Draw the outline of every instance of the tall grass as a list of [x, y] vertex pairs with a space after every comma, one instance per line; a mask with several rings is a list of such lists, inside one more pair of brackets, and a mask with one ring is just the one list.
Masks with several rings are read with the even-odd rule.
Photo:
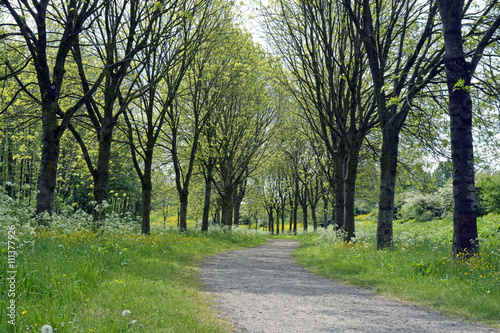
[[[236, 228], [230, 232], [213, 228], [206, 236], [195, 230], [181, 236], [175, 228], [154, 230], [151, 236], [140, 235], [136, 223], [111, 216], [103, 229], [96, 234], [83, 227], [91, 217], [81, 215], [68, 217], [57, 217], [50, 229], [37, 228], [11, 220], [3, 224], [1, 233], [0, 284], [1, 289], [0, 332], [40, 332], [41, 327], [48, 324], [57, 332], [228, 332], [229, 326], [220, 321], [210, 306], [210, 299], [201, 289], [197, 276], [199, 263], [207, 256], [227, 250], [261, 244], [265, 241], [262, 234]], [[7, 228], [14, 224], [18, 230], [15, 286], [16, 326], [10, 325], [7, 308], [9, 304], [7, 276], [9, 262], [6, 252]]]
[[479, 220], [481, 254], [468, 259], [462, 256], [452, 260], [451, 253], [452, 225], [450, 221], [416, 222], [394, 225], [394, 249], [375, 250], [375, 223], [368, 220], [357, 220], [357, 240], [351, 243], [344, 243], [343, 238], [331, 229], [313, 234], [301, 234], [302, 247], [294, 253], [296, 260], [313, 271], [326, 276], [358, 285], [374, 288], [381, 292], [437, 309], [449, 314], [463, 317], [472, 320], [480, 321], [500, 327], [500, 219], [498, 215], [490, 215]]

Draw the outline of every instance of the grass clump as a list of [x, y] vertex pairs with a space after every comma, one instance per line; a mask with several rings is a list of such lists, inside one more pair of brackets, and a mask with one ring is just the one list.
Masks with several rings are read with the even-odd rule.
[[[207, 235], [194, 230], [182, 235], [174, 228], [156, 230], [149, 236], [143, 236], [127, 222], [123, 226], [115, 216], [102, 231], [95, 233], [81, 226], [81, 217], [77, 224], [69, 218], [60, 217], [55, 219], [50, 229], [33, 227], [28, 224], [3, 224], [0, 232], [2, 253], [0, 260], [0, 281], [1, 293], [0, 332], [39, 332], [48, 325], [57, 332], [228, 332], [229, 326], [220, 322], [210, 305], [210, 299], [201, 289], [197, 276], [199, 263], [208, 256], [228, 250], [262, 244], [265, 240], [260, 233], [250, 233], [235, 227], [231, 233], [213, 227]], [[16, 245], [18, 254], [16, 258], [15, 299], [16, 313], [15, 326], [8, 324], [7, 308], [10, 300], [6, 278], [9, 262], [5, 252], [8, 228], [14, 225], [17, 231]]]
[[373, 288], [380, 292], [436, 309], [448, 314], [500, 327], [500, 235], [498, 215], [490, 215], [479, 220], [481, 254], [468, 259], [461, 255], [452, 260], [451, 253], [452, 225], [451, 221], [414, 222], [394, 225], [394, 249], [375, 250], [375, 222], [363, 221], [357, 223], [357, 239], [350, 243], [343, 242], [343, 237], [331, 229], [321, 231], [316, 234], [300, 234], [300, 241], [304, 245], [293, 253], [299, 263], [317, 273], [346, 282]]

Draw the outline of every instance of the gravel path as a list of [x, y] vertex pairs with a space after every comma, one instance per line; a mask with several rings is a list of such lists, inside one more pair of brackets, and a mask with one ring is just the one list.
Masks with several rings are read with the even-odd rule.
[[447, 317], [437, 312], [431, 312], [417, 307], [386, 299], [372, 291], [339, 283], [316, 275], [295, 264], [290, 253], [300, 245], [296, 242], [287, 240], [270, 240], [265, 245], [241, 250], [227, 252], [210, 258], [202, 264], [201, 276], [202, 280], [215, 297], [218, 307], [223, 314], [230, 319], [239, 332], [285, 332], [289, 333], [342, 332], [483, 332], [499, 332], [494, 329], [476, 326]]

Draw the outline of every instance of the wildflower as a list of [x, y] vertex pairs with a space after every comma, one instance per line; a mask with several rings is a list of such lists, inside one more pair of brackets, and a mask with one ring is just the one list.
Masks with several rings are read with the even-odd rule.
[[43, 333], [53, 333], [53, 329], [52, 326], [47, 324], [47, 325], [42, 326], [41, 331]]
[[129, 310], [126, 310], [122, 311], [122, 316], [124, 316], [124, 317], [131, 314], [131, 311]]
[[25, 309], [22, 313], [22, 314], [26, 314], [27, 312]]
[[133, 320], [131, 323], [131, 325], [134, 325], [137, 321], [138, 320]]

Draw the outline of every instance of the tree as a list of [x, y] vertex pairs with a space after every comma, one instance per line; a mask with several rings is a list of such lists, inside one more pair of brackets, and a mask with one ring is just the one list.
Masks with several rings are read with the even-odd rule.
[[[218, 42], [214, 33], [227, 18], [229, 7], [217, 1], [205, 0], [206, 1], [173, 2], [156, 24], [151, 43], [140, 52], [141, 56], [137, 61], [138, 66], [136, 82], [137, 90], [144, 92], [131, 105], [125, 114], [126, 128], [135, 167], [141, 181], [142, 189], [142, 232], [146, 234], [150, 233], [150, 219], [152, 184], [152, 170], [154, 151], [160, 139], [167, 138], [166, 148], [170, 153], [175, 172], [176, 186], [180, 200], [180, 224], [182, 233], [186, 230], [187, 201], [190, 181], [194, 164], [200, 133], [213, 107], [205, 99], [205, 88], [202, 84], [201, 76], [206, 74], [204, 70], [205, 60]], [[189, 102], [180, 102], [179, 89], [186, 89], [184, 100]], [[184, 165], [182, 156], [189, 156]], [[182, 138], [186, 138], [185, 142], [181, 143]], [[178, 16], [178, 12], [185, 13]]]
[[[95, 132], [98, 145], [98, 152], [97, 161], [92, 161], [88, 153], [88, 149], [76, 128], [70, 125], [70, 129], [80, 145], [94, 182], [93, 194], [96, 207], [94, 211], [94, 220], [99, 228], [100, 220], [104, 218], [102, 211], [99, 207], [108, 199], [109, 191], [111, 149], [113, 139], [113, 133], [120, 117], [126, 109], [130, 101], [135, 95], [133, 80], [129, 75], [138, 67], [130, 68], [135, 65], [134, 60], [151, 42], [151, 35], [164, 10], [168, 10], [146, 0], [142, 2], [138, 1], [127, 0], [119, 3], [113, 2], [105, 2], [102, 17], [94, 16], [94, 24], [87, 34], [78, 40], [72, 48], [73, 56], [77, 65], [83, 92], [88, 93], [90, 89], [90, 84], [96, 65], [101, 71], [101, 76], [105, 77], [104, 83], [100, 88], [100, 94], [93, 96], [85, 104], [90, 126]], [[95, 63], [89, 64], [84, 61], [84, 57], [93, 59]]]
[[394, 198], [396, 181], [399, 138], [403, 126], [412, 107], [412, 101], [432, 79], [440, 73], [444, 50], [439, 45], [439, 36], [436, 32], [435, 18], [437, 13], [437, 7], [434, 1], [407, 0], [398, 2], [390, 1], [378, 1], [374, 4], [368, 0], [353, 3], [347, 0], [343, 3], [359, 37], [362, 41], [367, 57], [373, 83], [373, 94], [382, 133], [382, 143], [380, 159], [380, 180], [379, 205], [377, 223], [377, 248], [392, 247], [393, 233]]
[[[1, 0], [0, 4], [9, 14], [15, 24], [18, 34], [13, 34], [21, 37], [29, 54], [29, 64], [34, 67], [36, 75], [36, 82], [39, 92], [38, 98], [26, 88], [31, 84], [17, 79], [21, 89], [41, 107], [42, 131], [42, 151], [38, 181], [38, 192], [36, 202], [36, 214], [52, 213], [60, 149], [60, 140], [74, 114], [87, 100], [94, 93], [103, 77], [96, 78], [96, 82], [81, 98], [74, 101], [72, 105], [63, 110], [60, 103], [60, 99], [65, 89], [69, 89], [64, 82], [66, 71], [65, 66], [72, 48], [77, 41], [80, 34], [87, 28], [89, 18], [99, 12], [102, 5], [101, 1], [93, 0], [88, 1], [78, 0], [62, 1], [58, 3], [52, 3], [48, 0], [42, 0], [31, 4], [25, 0], [17, 1]], [[52, 58], [49, 49], [56, 48], [56, 56]], [[49, 223], [41, 218], [40, 223]], [[18, 76], [14, 71], [12, 75]]]
[[[302, 2], [278, 1], [274, 13], [266, 12], [268, 34], [274, 45], [282, 57], [290, 74], [280, 73], [279, 77], [290, 93], [298, 102], [306, 120], [317, 138], [322, 141], [330, 160], [322, 167], [329, 170], [330, 187], [335, 191], [336, 205], [336, 225], [345, 228], [347, 240], [354, 238], [354, 208], [357, 167], [359, 163], [359, 153], [365, 136], [376, 123], [375, 105], [366, 84], [367, 80], [366, 54], [361, 51], [361, 43], [355, 32], [346, 12], [342, 6], [328, 1]], [[294, 80], [288, 80], [291, 75]]]
[[248, 35], [245, 35], [243, 40], [245, 52], [236, 59], [237, 63], [234, 69], [237, 78], [224, 97], [214, 120], [217, 133], [215, 137], [214, 148], [217, 152], [215, 170], [219, 179], [214, 184], [221, 198], [222, 206], [222, 223], [231, 227], [233, 220], [233, 200], [234, 192], [241, 183], [257, 169], [264, 159], [267, 141], [272, 136], [277, 125], [277, 116], [279, 112], [277, 105], [271, 102], [271, 96], [277, 101], [279, 101], [278, 91], [268, 84], [269, 74], [269, 68], [259, 48], [255, 46]]
[[[479, 245], [477, 241], [477, 202], [475, 188], [474, 161], [472, 126], [472, 100], [470, 90], [472, 78], [487, 46], [495, 40], [494, 35], [500, 25], [500, 16], [497, 9], [498, 1], [492, 1], [484, 5], [484, 10], [478, 15], [477, 24], [470, 30], [474, 31], [478, 28], [486, 28], [480, 35], [479, 39], [470, 32], [468, 39], [464, 39], [462, 28], [462, 20], [472, 1], [456, 0], [437, 0], [442, 21], [445, 50], [445, 66], [448, 90], [449, 106], [451, 146], [453, 168], [454, 226], [452, 255], [456, 256], [460, 254], [470, 255], [479, 252]], [[479, 41], [467, 55], [465, 42], [472, 38]], [[467, 61], [468, 56], [471, 60]]]

